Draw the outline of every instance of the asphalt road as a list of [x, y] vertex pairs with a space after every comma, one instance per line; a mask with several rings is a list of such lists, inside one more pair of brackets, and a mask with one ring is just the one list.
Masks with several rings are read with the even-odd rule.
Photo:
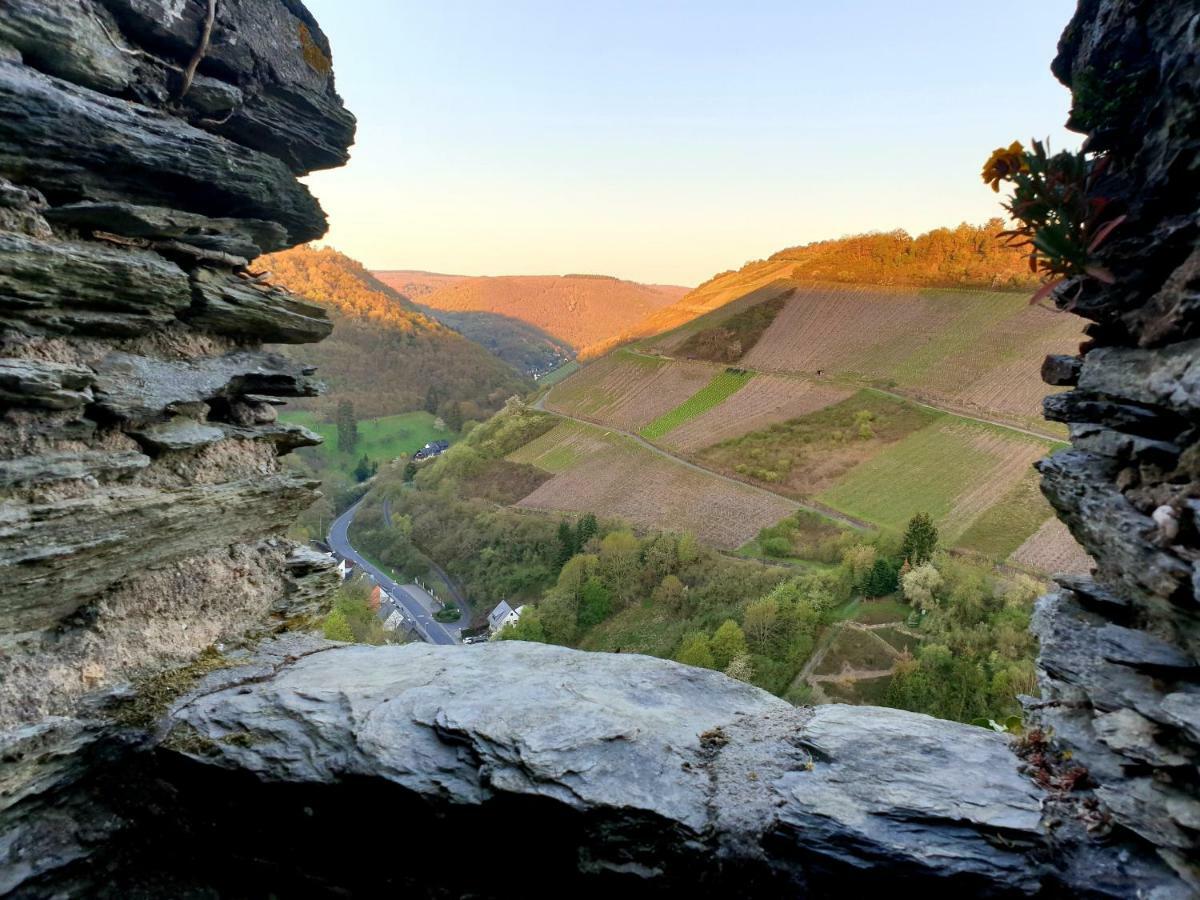
[[414, 586], [399, 584], [355, 551], [348, 538], [348, 529], [358, 507], [357, 503], [332, 522], [328, 538], [329, 546], [339, 555], [352, 561], [372, 577], [379, 586], [398, 603], [416, 624], [418, 631], [427, 642], [443, 645], [453, 645], [458, 644], [451, 632], [433, 618], [416, 597], [420, 589]]

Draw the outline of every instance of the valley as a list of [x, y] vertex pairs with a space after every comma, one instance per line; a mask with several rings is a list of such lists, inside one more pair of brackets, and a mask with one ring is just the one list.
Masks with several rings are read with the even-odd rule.
[[[785, 251], [645, 308], [641, 298], [613, 297], [601, 329], [594, 308], [607, 291], [645, 288], [604, 278], [478, 279], [399, 270], [368, 276], [401, 308], [474, 339], [490, 354], [535, 377], [489, 418], [485, 406], [447, 397], [466, 417], [404, 413], [446, 430], [453, 446], [437, 459], [412, 465], [399, 440], [384, 440], [388, 417], [349, 452], [324, 451], [326, 471], [375, 454], [364, 484], [342, 483], [309, 530], [358, 502], [342, 540], [397, 579], [441, 578], [471, 599], [476, 625], [501, 601], [523, 612], [494, 637], [544, 641], [595, 650], [647, 653], [726, 671], [796, 702], [872, 702], [967, 720], [1011, 715], [1014, 689], [1030, 690], [1032, 645], [1022, 636], [1040, 581], [1053, 572], [1086, 573], [1092, 564], [1039, 493], [1033, 462], [1064, 448], [1065, 429], [1041, 417], [1040, 358], [1071, 351], [1081, 338], [1078, 319], [1029, 305], [1026, 294], [999, 289], [971, 266], [947, 277], [953, 252], [930, 271], [929, 239], [885, 234]], [[889, 264], [903, 274], [882, 284], [854, 284], [830, 269], [881, 241], [907, 250]], [[547, 373], [521, 347], [562, 355]], [[908, 549], [924, 521], [933, 537], [928, 550]], [[950, 244], [980, 240], [989, 230], [962, 227]]]

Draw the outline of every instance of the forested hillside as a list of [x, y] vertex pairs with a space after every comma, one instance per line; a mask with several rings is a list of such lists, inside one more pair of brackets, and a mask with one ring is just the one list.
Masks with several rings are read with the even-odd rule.
[[303, 359], [318, 366], [320, 376], [330, 384], [329, 394], [306, 402], [307, 407], [327, 419], [340, 401], [351, 400], [357, 417], [366, 418], [426, 409], [459, 421], [483, 418], [500, 407], [508, 396], [528, 390], [531, 384], [504, 362], [479, 345], [416, 310], [411, 303], [371, 275], [362, 265], [335, 250], [300, 247], [260, 258], [258, 268], [270, 271], [270, 280], [328, 308], [335, 325], [333, 335], [320, 344], [303, 347]]

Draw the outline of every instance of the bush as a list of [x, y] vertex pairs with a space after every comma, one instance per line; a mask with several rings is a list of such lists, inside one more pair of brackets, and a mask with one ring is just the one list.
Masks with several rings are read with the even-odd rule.
[[783, 537], [770, 537], [761, 542], [761, 547], [764, 554], [768, 556], [779, 558], [785, 558], [791, 555], [792, 551], [792, 545], [790, 541]]

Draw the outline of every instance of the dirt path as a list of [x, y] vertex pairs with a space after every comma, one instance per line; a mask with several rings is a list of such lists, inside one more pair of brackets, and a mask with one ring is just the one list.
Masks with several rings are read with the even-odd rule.
[[[813, 700], [819, 703], [830, 702], [829, 698], [821, 688], [822, 683], [841, 682], [854, 683], [861, 680], [884, 677], [893, 674], [903, 653], [873, 632], [887, 627], [916, 638], [921, 636], [907, 629], [902, 621], [880, 623], [869, 625], [852, 621], [843, 621], [834, 624], [826, 633], [818, 647], [792, 682], [792, 687], [806, 685], [812, 690]], [[895, 661], [888, 669], [843, 669], [836, 673], [818, 675], [814, 673], [821, 665], [838, 636], [847, 628], [864, 632], [876, 640]]]

